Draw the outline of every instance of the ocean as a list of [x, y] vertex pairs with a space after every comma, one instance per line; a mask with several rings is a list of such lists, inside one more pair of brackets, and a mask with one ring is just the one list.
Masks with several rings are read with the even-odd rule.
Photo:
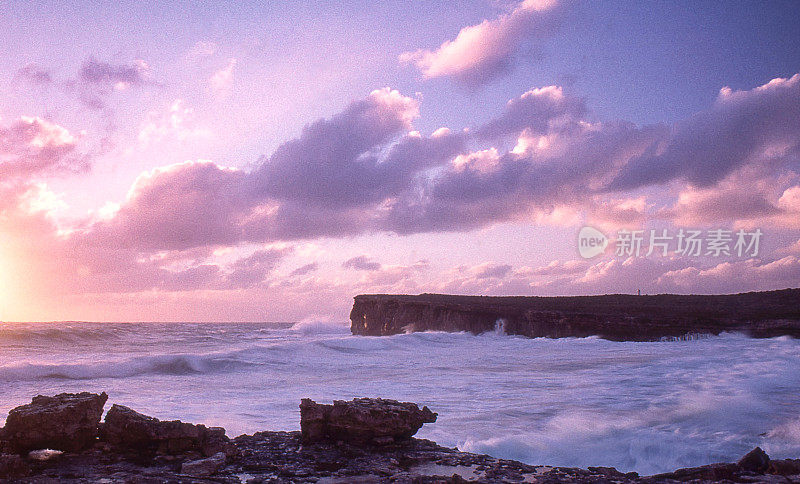
[[85, 391], [109, 393], [109, 404], [119, 403], [151, 416], [226, 427], [229, 437], [261, 430], [299, 430], [299, 404], [302, 397], [322, 402], [359, 397], [383, 397], [419, 403], [439, 413], [438, 422], [425, 425], [417, 435], [451, 447], [536, 464], [583, 467], [599, 465], [648, 474], [717, 462], [734, 461], [758, 445], [774, 458], [800, 458], [800, 341], [789, 338], [752, 339], [732, 334], [686, 341], [613, 342], [595, 338], [530, 339], [499, 334], [417, 333], [383, 337], [352, 336], [345, 324], [302, 323], [296, 324], [0, 323], [0, 426], [11, 408], [29, 402], [33, 395]]

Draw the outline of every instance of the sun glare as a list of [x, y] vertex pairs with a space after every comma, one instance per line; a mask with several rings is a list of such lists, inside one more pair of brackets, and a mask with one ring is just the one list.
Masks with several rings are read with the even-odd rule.
[[6, 253], [0, 248], [0, 321], [5, 321], [9, 316], [10, 312], [10, 308], [13, 298], [11, 293], [13, 289], [11, 282], [12, 266], [9, 261]]

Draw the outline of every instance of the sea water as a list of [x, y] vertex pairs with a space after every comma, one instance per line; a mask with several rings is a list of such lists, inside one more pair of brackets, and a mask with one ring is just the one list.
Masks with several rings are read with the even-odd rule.
[[462, 333], [415, 333], [384, 337], [351, 336], [345, 324], [308, 324], [0, 323], [0, 426], [10, 408], [29, 402], [33, 395], [85, 391], [109, 393], [109, 403], [123, 404], [148, 415], [225, 427], [231, 436], [263, 430], [299, 430], [299, 399], [308, 397], [320, 402], [359, 397], [385, 397], [427, 405], [440, 415], [436, 424], [426, 424], [417, 436], [448, 446], [534, 464], [582, 467], [600, 465], [649, 474], [717, 462], [734, 461], [757, 445], [775, 458], [800, 457], [800, 341], [789, 338], [753, 339], [733, 334], [683, 341], [641, 342], [612, 342], [596, 338], [532, 339], [502, 335], [500, 331], [478, 336]]

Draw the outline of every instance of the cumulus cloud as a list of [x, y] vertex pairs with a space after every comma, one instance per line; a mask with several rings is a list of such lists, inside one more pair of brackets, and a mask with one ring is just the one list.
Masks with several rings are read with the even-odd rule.
[[16, 178], [23, 178], [60, 172], [79, 171], [88, 169], [88, 158], [77, 152], [77, 137], [59, 125], [38, 117], [23, 116], [7, 127], [0, 127], [0, 181]]
[[[261, 287], [281, 257], [270, 251], [251, 255], [236, 266], [216, 263], [201, 252], [218, 248], [380, 232], [415, 233], [470, 230], [508, 221], [573, 224], [584, 219], [612, 227], [666, 220], [675, 224], [758, 221], [792, 229], [800, 218], [800, 193], [795, 154], [799, 138], [785, 116], [800, 107], [796, 75], [747, 91], [724, 93], [710, 108], [674, 125], [637, 126], [625, 121], [591, 121], [584, 100], [554, 85], [533, 89], [510, 101], [494, 120], [465, 130], [441, 128], [427, 136], [413, 126], [420, 114], [420, 101], [387, 88], [374, 91], [330, 117], [308, 124], [297, 137], [282, 144], [250, 170], [223, 167], [211, 161], [189, 161], [150, 170], [139, 177], [120, 206], [78, 226], [45, 249], [63, 254], [75, 261], [74, 277], [91, 290]], [[443, 290], [466, 292], [556, 291], [560, 287], [591, 293], [609, 287], [635, 291], [640, 280], [657, 281], [659, 276], [688, 268], [686, 261], [608, 260], [591, 265], [563, 261], [551, 267], [515, 269], [503, 263], [461, 270]], [[0, 131], [0, 168], [6, 176], [22, 177], [57, 169], [75, 154], [75, 136], [32, 117]], [[389, 266], [362, 256], [344, 263], [366, 284], [415, 288], [418, 267]], [[716, 144], [708, 139], [730, 130], [731, 121], [720, 112], [751, 121], [739, 124], [744, 139], [723, 158], [730, 163], [698, 168], [692, 155]], [[664, 169], [657, 163], [644, 170], [643, 160], [669, 153], [686, 153], [665, 180], [636, 175], [645, 185], [618, 185], [632, 173], [659, 173]], [[675, 137], [696, 120], [706, 120], [691, 149], [688, 136]], [[682, 289], [677, 273], [648, 288]], [[187, 254], [202, 251], [182, 262], [169, 261], [158, 254]], [[708, 183], [694, 182], [696, 172], [715, 171]], [[43, 218], [31, 214], [37, 227], [56, 229]], [[296, 269], [294, 275], [310, 274], [316, 267], [312, 264]], [[630, 283], [608, 283], [634, 273]], [[137, 283], [113, 280], [117, 273]]]
[[[557, 128], [567, 128], [573, 123], [581, 119], [586, 111], [584, 99], [565, 95], [562, 88], [558, 86], [547, 86], [542, 88], [531, 89], [520, 96], [509, 101], [503, 113], [477, 130], [476, 134], [481, 137], [490, 138], [512, 134], [516, 136], [524, 131], [527, 137], [544, 135]], [[553, 126], [559, 122], [562, 126]]]
[[[669, 271], [658, 277], [658, 283], [664, 286], [674, 288], [683, 292], [690, 292], [699, 287], [704, 288], [704, 292], [720, 293], [727, 292], [736, 292], [750, 290], [761, 290], [790, 287], [795, 287], [800, 279], [800, 258], [796, 256], [788, 256], [775, 260], [763, 261], [756, 259], [750, 259], [742, 261], [725, 261], [708, 268], [690, 267]], [[746, 278], [741, 277], [746, 274]]]
[[476, 86], [487, 82], [499, 74], [509, 70], [515, 56], [524, 44], [539, 41], [550, 36], [556, 27], [559, 10], [556, 0], [524, 0], [518, 4], [509, 12], [503, 14], [492, 20], [485, 20], [479, 24], [463, 28], [453, 40], [446, 41], [433, 51], [424, 49], [404, 53], [399, 56], [400, 63], [413, 63], [426, 78], [450, 77], [469, 85]]
[[241, 191], [245, 174], [240, 170], [221, 167], [210, 161], [189, 161], [146, 172], [138, 178], [129, 192], [125, 202], [111, 219], [101, 220], [94, 224], [86, 237], [91, 237], [112, 245], [133, 246], [141, 250], [182, 250], [200, 246], [223, 245], [234, 245], [241, 241], [241, 229], [239, 223], [243, 210], [247, 208]]
[[584, 260], [554, 261], [541, 267], [531, 268], [510, 268], [501, 276], [491, 278], [481, 277], [485, 264], [469, 267], [461, 267], [444, 274], [441, 279], [421, 289], [426, 291], [494, 295], [577, 295], [625, 293], [631, 294], [641, 290], [642, 294], [675, 293], [725, 293], [775, 289], [795, 286], [800, 274], [800, 259], [795, 254], [779, 258], [713, 261], [701, 262], [684, 258], [670, 257], [648, 258], [644, 257], [618, 258], [608, 258], [590, 263]]
[[800, 82], [800, 73], [788, 78], [777, 78], [764, 85], [745, 91], [735, 91], [724, 87], [712, 107], [674, 125], [666, 139], [627, 164], [610, 185], [611, 190], [624, 190], [681, 179], [699, 187], [712, 186], [746, 164], [756, 164], [764, 173], [794, 166], [797, 170], [800, 153]]
[[138, 135], [138, 140], [146, 147], [163, 141], [174, 142], [185, 142], [210, 136], [210, 130], [196, 125], [194, 118], [194, 110], [181, 99], [176, 99], [163, 111], [152, 111], [148, 113]]
[[[583, 212], [592, 222], [608, 228], [641, 224], [654, 219], [666, 219], [676, 223], [774, 219], [779, 215], [787, 219], [798, 211], [794, 193], [789, 188], [799, 183], [786, 158], [800, 139], [782, 126], [781, 145], [751, 152], [728, 177], [712, 186], [679, 185], [654, 195], [647, 192], [612, 195], [618, 183], [652, 153], [666, 153], [683, 124], [639, 126], [623, 121], [587, 122], [585, 102], [555, 86], [532, 89], [511, 101], [495, 119], [466, 131], [439, 130], [425, 137], [412, 126], [419, 113], [419, 101], [387, 88], [377, 90], [333, 116], [307, 125], [296, 139], [285, 142], [250, 171], [223, 168], [211, 162], [188, 162], [157, 169], [141, 176], [115, 216], [88, 229], [90, 233], [149, 250], [343, 236], [386, 231], [403, 234], [443, 231], [464, 231], [506, 221], [531, 220], [540, 223], [575, 223]], [[750, 91], [725, 96], [750, 99], [748, 105], [764, 101], [768, 114], [774, 110], [773, 90], [795, 89], [796, 80], [779, 80]], [[707, 132], [726, 131], [729, 120], [716, 114], [717, 103], [691, 119], [707, 119]], [[468, 146], [516, 135], [517, 145], [503, 152], [494, 146], [471, 152]], [[800, 110], [800, 98], [784, 95], [785, 111]], [[672, 174], [689, 173], [695, 159], [690, 157]], [[707, 136], [697, 138], [698, 150], [706, 149]], [[742, 180], [751, 180], [750, 193], [741, 189]], [[755, 180], [770, 193], [752, 190]], [[754, 105], [748, 108], [749, 113], [759, 113]], [[773, 120], [755, 124], [777, 125]]]

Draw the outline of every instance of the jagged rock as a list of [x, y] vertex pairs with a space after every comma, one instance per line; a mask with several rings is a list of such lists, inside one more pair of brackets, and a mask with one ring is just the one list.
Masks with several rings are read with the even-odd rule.
[[206, 456], [211, 456], [219, 452], [230, 453], [235, 453], [235, 449], [230, 445], [230, 441], [225, 434], [225, 429], [218, 427], [209, 428], [205, 426], [182, 422], [180, 420], [164, 421], [141, 414], [127, 407], [114, 404], [107, 414], [102, 429], [102, 438], [107, 442], [118, 447], [169, 454], [180, 454], [194, 451]]
[[800, 459], [784, 459], [782, 460], [770, 460], [769, 465], [766, 473], [786, 476], [795, 475], [800, 475]]
[[28, 467], [20, 456], [16, 454], [0, 454], [0, 479], [10, 479], [22, 477], [28, 474], [29, 470]]
[[7, 454], [14, 453], [14, 449], [12, 448], [11, 443], [6, 440], [4, 440], [3, 433], [4, 428], [0, 428], [0, 454]]
[[699, 467], [679, 469], [674, 472], [656, 475], [649, 478], [652, 482], [677, 481], [710, 481], [714, 482], [734, 480], [742, 471], [742, 467], [737, 464], [724, 463], [726, 464], [713, 464]]
[[14, 450], [21, 453], [44, 448], [67, 451], [77, 451], [85, 449], [93, 445], [98, 434], [98, 428], [104, 405], [108, 397], [106, 393], [98, 394], [85, 392], [77, 394], [64, 393], [52, 397], [39, 395], [33, 398], [31, 403], [13, 409], [9, 412], [4, 433]]
[[421, 410], [417, 404], [383, 399], [359, 398], [349, 402], [341, 401], [334, 401], [333, 405], [319, 404], [309, 399], [303, 399], [300, 404], [301, 416], [301, 430], [304, 443], [331, 441], [341, 441], [349, 443], [383, 445], [411, 438], [425, 423], [434, 423], [438, 415], [424, 406]]
[[196, 477], [208, 477], [215, 474], [221, 468], [226, 464], [226, 456], [224, 452], [218, 452], [210, 457], [198, 460], [184, 462], [181, 467], [181, 473], [184, 474]]
[[739, 460], [738, 465], [747, 471], [763, 473], [768, 468], [770, 461], [769, 457], [760, 447], [756, 447]]

